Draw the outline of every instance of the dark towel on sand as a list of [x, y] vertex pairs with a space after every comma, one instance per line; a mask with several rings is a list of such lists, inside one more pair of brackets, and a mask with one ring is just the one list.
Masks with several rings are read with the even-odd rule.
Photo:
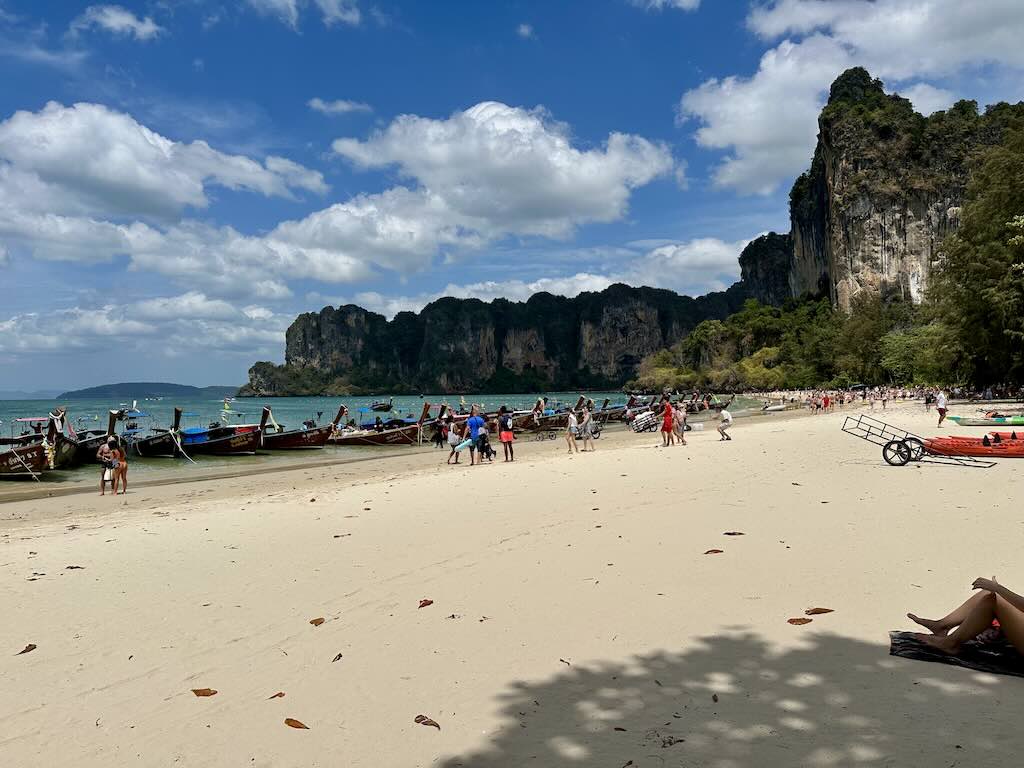
[[942, 663], [994, 674], [1003, 674], [1024, 677], [1024, 657], [1008, 642], [1002, 639], [984, 643], [973, 641], [965, 644], [958, 655], [950, 655], [937, 650], [915, 638], [911, 632], [891, 631], [890, 636], [890, 655], [916, 660]]

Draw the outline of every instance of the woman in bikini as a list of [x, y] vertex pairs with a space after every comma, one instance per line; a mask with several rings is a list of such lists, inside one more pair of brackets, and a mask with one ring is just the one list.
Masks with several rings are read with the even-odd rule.
[[908, 618], [929, 630], [931, 634], [920, 633], [915, 636], [923, 642], [946, 653], [957, 654], [963, 644], [995, 629], [1011, 643], [1020, 653], [1024, 654], [1024, 598], [1001, 585], [993, 579], [978, 578], [973, 582], [972, 589], [981, 590], [948, 615], [940, 619], [925, 619], [908, 612]]

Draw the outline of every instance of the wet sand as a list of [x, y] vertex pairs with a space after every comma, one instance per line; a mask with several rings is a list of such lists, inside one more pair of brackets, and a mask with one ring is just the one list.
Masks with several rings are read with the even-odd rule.
[[[967, 596], [974, 577], [994, 575], [1020, 592], [1021, 466], [1007, 460], [989, 471], [920, 464], [895, 469], [881, 462], [880, 449], [839, 432], [843, 413], [744, 419], [721, 444], [711, 424], [685, 447], [660, 449], [658, 435], [605, 434], [594, 454], [566, 455], [564, 442], [519, 442], [515, 464], [446, 468], [442, 450], [396, 458], [138, 489], [118, 500], [82, 494], [0, 505], [0, 677], [0, 764], [18, 766], [563, 766], [883, 766], [1016, 764], [1024, 680], [888, 657], [888, 629], [910, 628], [903, 613], [942, 614]], [[935, 417], [914, 406], [890, 406], [886, 419], [930, 436]], [[802, 627], [786, 623], [812, 606], [835, 609]], [[440, 730], [413, 721], [421, 713], [438, 722]]]

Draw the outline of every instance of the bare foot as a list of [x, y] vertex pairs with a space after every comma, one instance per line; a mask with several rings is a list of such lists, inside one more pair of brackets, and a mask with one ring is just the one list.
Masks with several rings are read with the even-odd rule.
[[914, 637], [927, 645], [947, 654], [954, 655], [959, 651], [959, 647], [953, 644], [950, 638], [920, 633], [914, 633]]
[[907, 617], [919, 625], [931, 631], [933, 635], [940, 637], [946, 637], [948, 634], [948, 629], [941, 627], [939, 621], [922, 618], [908, 612]]

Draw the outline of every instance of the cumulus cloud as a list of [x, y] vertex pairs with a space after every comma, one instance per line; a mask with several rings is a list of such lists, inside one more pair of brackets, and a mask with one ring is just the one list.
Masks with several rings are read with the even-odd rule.
[[899, 94], [910, 100], [916, 110], [925, 115], [929, 115], [937, 111], [944, 110], [951, 106], [956, 101], [956, 97], [951, 91], [939, 88], [927, 83], [917, 83], [899, 89]]
[[0, 200], [8, 199], [12, 207], [46, 213], [111, 217], [176, 217], [184, 208], [204, 208], [209, 204], [206, 188], [209, 184], [271, 196], [290, 196], [295, 188], [322, 194], [327, 188], [321, 174], [282, 158], [268, 157], [263, 164], [245, 156], [221, 153], [204, 142], [181, 143], [162, 137], [126, 115], [96, 104], [77, 104], [68, 108], [52, 101], [38, 112], [19, 111], [0, 124]]
[[311, 109], [326, 115], [335, 115], [364, 112], [365, 113], [372, 112], [372, 107], [366, 103], [342, 99], [338, 100], [326, 101], [318, 97], [310, 99], [306, 105]]
[[287, 326], [293, 318], [289, 315], [276, 314], [262, 307], [251, 306], [240, 309], [224, 301], [209, 298], [201, 292], [190, 292], [181, 295], [153, 298], [122, 304], [109, 304], [87, 307], [75, 306], [42, 313], [26, 313], [0, 319], [0, 353], [19, 353], [27, 355], [57, 351], [109, 349], [113, 343], [123, 352], [138, 351], [150, 356], [157, 348], [161, 354], [172, 356], [194, 355], [206, 352], [226, 352], [250, 355], [258, 351], [274, 355], [278, 352]]
[[533, 26], [527, 23], [522, 23], [518, 25], [516, 32], [522, 39], [531, 39], [535, 37], [535, 34]]
[[74, 35], [91, 28], [100, 28], [118, 36], [131, 37], [140, 41], [150, 41], [166, 31], [149, 17], [140, 18], [131, 11], [118, 5], [94, 5], [86, 8], [84, 12], [71, 22], [69, 32]]
[[[361, 22], [361, 14], [357, 0], [311, 0], [320, 12], [324, 24], [329, 27], [339, 23], [355, 26]], [[258, 13], [276, 18], [294, 29], [298, 29], [301, 7], [306, 4], [304, 0], [247, 0], [250, 6], [254, 8]]]
[[727, 155], [714, 174], [716, 184], [745, 193], [769, 193], [804, 170], [814, 145], [815, 122], [834, 76], [849, 66], [860, 65], [887, 81], [892, 88], [915, 94], [923, 110], [948, 105], [951, 94], [920, 80], [950, 76], [990, 65], [1003, 72], [1024, 70], [1024, 48], [1018, 44], [1024, 32], [1024, 9], [1017, 0], [994, 0], [981, 4], [965, 4], [958, 0], [780, 0], [753, 8], [746, 23], [763, 40], [779, 43], [763, 55], [755, 74], [711, 79], [681, 97], [680, 116], [701, 123], [696, 138], [702, 147], [727, 150]]
[[572, 146], [567, 126], [554, 122], [541, 109], [527, 110], [495, 102], [482, 102], [443, 121], [404, 114], [365, 141], [341, 138], [332, 144], [335, 152], [362, 168], [396, 167], [402, 175], [419, 183], [419, 193], [433, 204], [448, 210], [450, 223], [488, 238], [508, 234], [565, 237], [584, 222], [619, 220], [626, 214], [630, 192], [675, 169], [672, 156], [667, 146], [632, 135], [612, 133], [601, 148], [582, 150]]
[[568, 237], [579, 225], [624, 218], [633, 190], [673, 171], [675, 165], [667, 147], [635, 136], [613, 133], [602, 146], [584, 149], [572, 146], [568, 129], [541, 112], [487, 102], [441, 121], [405, 115], [365, 140], [340, 139], [334, 150], [360, 168], [396, 167], [407, 183], [373, 194], [360, 194], [298, 219], [280, 222], [262, 235], [181, 217], [208, 204], [208, 185], [286, 196], [293, 190], [323, 191], [322, 175], [289, 160], [271, 156], [261, 163], [244, 156], [222, 154], [200, 140], [189, 144], [170, 141], [126, 116], [96, 105], [48, 106], [39, 113], [21, 112], [0, 124], [0, 237], [41, 258], [74, 261], [101, 261], [127, 255], [130, 268], [158, 273], [224, 296], [252, 295], [269, 300], [290, 296], [289, 281], [305, 279], [348, 284], [388, 272], [402, 274], [427, 268], [439, 259], [459, 259], [508, 237]]

